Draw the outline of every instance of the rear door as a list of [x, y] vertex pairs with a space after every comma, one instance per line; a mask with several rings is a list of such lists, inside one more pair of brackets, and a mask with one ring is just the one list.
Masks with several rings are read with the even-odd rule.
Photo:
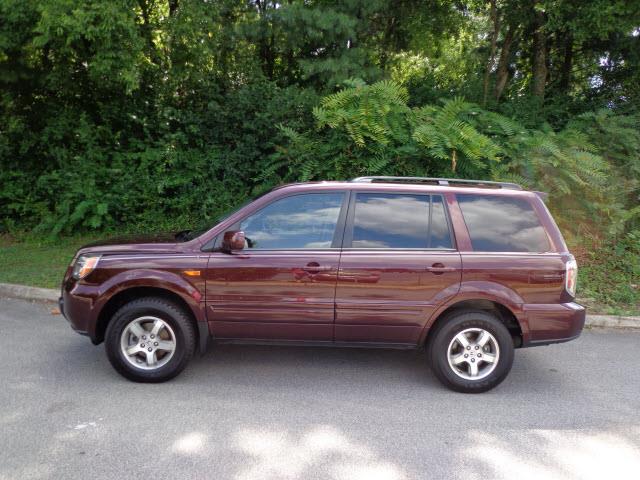
[[462, 252], [465, 281], [494, 281], [505, 285], [514, 290], [525, 303], [560, 303], [564, 287], [565, 263], [561, 254], [555, 251], [544, 227], [530, 201], [526, 198], [492, 195], [456, 194], [458, 204], [463, 215], [469, 236], [472, 250]]
[[489, 296], [495, 286], [515, 293], [511, 301], [529, 317], [540, 319], [535, 327], [537, 340], [545, 339], [547, 335], [551, 338], [567, 324], [565, 318], [557, 316], [557, 305], [562, 303], [565, 290], [565, 265], [567, 254], [556, 252], [553, 243], [531, 201], [525, 197], [513, 197], [505, 195], [475, 194], [458, 194], [455, 195], [469, 235], [470, 249], [462, 249], [463, 277], [465, 284], [473, 282], [477, 285], [484, 285]]
[[380, 191], [352, 191], [336, 291], [336, 312], [335, 341], [342, 342], [416, 344], [427, 321], [437, 306], [458, 292], [462, 270], [460, 256], [456, 250], [445, 205], [441, 195]]
[[217, 338], [333, 341], [334, 299], [346, 206], [344, 190], [318, 193], [297, 194], [279, 198], [258, 211], [250, 214], [227, 230], [244, 230], [246, 239], [245, 250], [233, 253], [215, 252], [211, 254], [206, 275], [207, 313], [211, 331]]

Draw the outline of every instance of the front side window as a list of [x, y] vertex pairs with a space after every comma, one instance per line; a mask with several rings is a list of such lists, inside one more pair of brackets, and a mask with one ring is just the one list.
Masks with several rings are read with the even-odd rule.
[[340, 212], [344, 197], [344, 193], [319, 193], [297, 195], [286, 197], [272, 203], [241, 221], [239, 228], [245, 233], [246, 243], [246, 248], [253, 249], [316, 249], [331, 248]]
[[355, 208], [353, 215], [353, 230], [351, 244], [352, 248], [383, 248], [404, 249], [451, 248], [452, 244], [445, 212], [441, 196], [435, 196], [415, 194], [373, 193], [356, 193]]
[[457, 196], [458, 203], [462, 211], [474, 251], [489, 252], [549, 252], [549, 243], [545, 232], [534, 209], [526, 199], [484, 195], [461, 194]]

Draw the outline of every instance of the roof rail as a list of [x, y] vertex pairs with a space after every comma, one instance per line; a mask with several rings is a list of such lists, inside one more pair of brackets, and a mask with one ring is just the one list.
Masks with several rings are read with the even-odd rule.
[[521, 186], [515, 183], [491, 181], [448, 178], [416, 177], [386, 176], [366, 176], [355, 178], [349, 181], [357, 183], [422, 183], [433, 184], [443, 186], [471, 186], [519, 190], [523, 190]]

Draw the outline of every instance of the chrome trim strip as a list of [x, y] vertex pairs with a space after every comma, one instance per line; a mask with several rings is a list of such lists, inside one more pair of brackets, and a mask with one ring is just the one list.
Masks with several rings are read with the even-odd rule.
[[118, 254], [102, 254], [102, 260], [144, 260], [148, 259], [169, 258], [198, 258], [207, 259], [209, 255], [194, 255], [172, 254], [165, 254], [151, 255], [147, 254], [143, 255], [127, 255], [121, 256]]
[[562, 253], [554, 252], [502, 252], [480, 251], [461, 251], [460, 254], [463, 255], [480, 255], [487, 256], [485, 255], [504, 256], [557, 256], [559, 257], [563, 255]]

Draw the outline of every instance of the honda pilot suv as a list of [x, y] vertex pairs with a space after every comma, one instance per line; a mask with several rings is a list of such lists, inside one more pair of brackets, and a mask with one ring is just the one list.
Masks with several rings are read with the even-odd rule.
[[444, 385], [460, 392], [483, 392], [499, 384], [511, 369], [515, 349], [576, 339], [584, 326], [585, 308], [574, 302], [577, 266], [539, 193], [523, 190], [516, 184], [450, 179], [387, 177], [361, 177], [351, 181], [292, 184], [277, 188], [235, 211], [204, 233], [100, 243], [79, 249], [64, 277], [59, 307], [74, 329], [98, 344], [104, 341], [108, 358], [118, 372], [136, 382], [162, 382], [181, 372], [197, 350], [204, 352], [210, 342], [296, 344], [412, 349], [426, 347], [432, 369]]

